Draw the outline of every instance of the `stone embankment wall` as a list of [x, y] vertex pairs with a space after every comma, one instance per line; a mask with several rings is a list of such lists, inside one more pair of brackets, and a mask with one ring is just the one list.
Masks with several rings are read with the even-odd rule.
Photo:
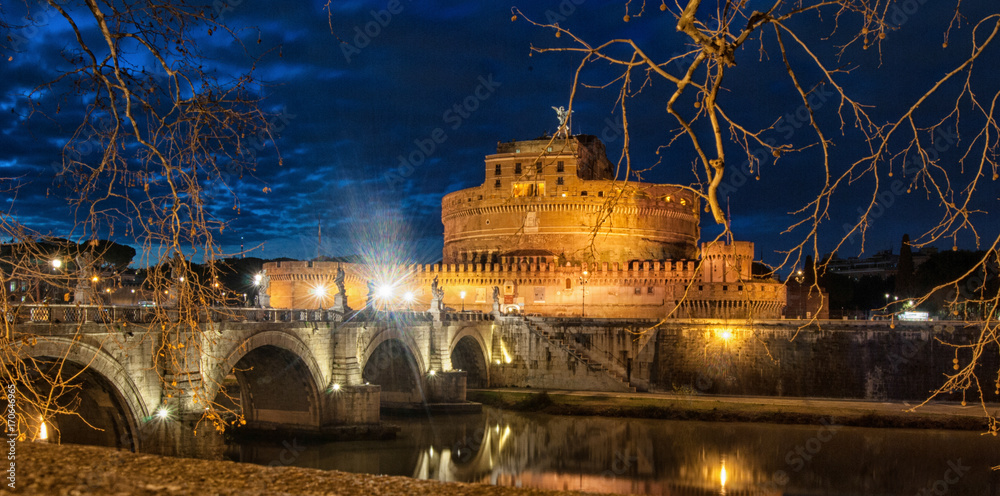
[[[650, 378], [652, 387], [660, 390], [714, 394], [848, 398], [875, 400], [922, 400], [947, 380], [947, 375], [957, 373], [955, 358], [960, 369], [969, 366], [973, 352], [967, 345], [975, 342], [982, 328], [957, 322], [898, 323], [862, 321], [824, 321], [799, 329], [806, 321], [764, 322], [750, 326], [699, 322], [671, 323], [658, 330]], [[996, 384], [1000, 358], [996, 344], [990, 344], [983, 352], [976, 370], [987, 401], [997, 401]], [[979, 394], [974, 385], [965, 398], [970, 402], [978, 401]], [[941, 399], [962, 400], [957, 392]]]

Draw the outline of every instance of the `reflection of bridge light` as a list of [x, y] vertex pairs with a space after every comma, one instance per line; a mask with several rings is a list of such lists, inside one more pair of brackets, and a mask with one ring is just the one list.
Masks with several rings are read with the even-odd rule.
[[725, 463], [723, 460], [722, 465], [720, 472], [720, 481], [722, 488], [725, 488], [727, 481], [727, 472], [725, 467]]
[[502, 451], [502, 449], [506, 441], [510, 434], [511, 430], [509, 425], [507, 425], [504, 429], [503, 433], [500, 439], [499, 447]]

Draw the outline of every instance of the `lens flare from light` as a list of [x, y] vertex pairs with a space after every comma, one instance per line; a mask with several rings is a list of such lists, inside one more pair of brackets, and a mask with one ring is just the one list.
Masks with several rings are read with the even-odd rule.
[[386, 300], [390, 299], [393, 295], [394, 291], [392, 286], [384, 284], [377, 288], [376, 292], [376, 296], [382, 300]]

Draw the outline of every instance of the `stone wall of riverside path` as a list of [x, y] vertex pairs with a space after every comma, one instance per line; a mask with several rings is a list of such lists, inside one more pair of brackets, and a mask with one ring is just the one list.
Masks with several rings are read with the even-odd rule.
[[[923, 400], [946, 380], [945, 374], [956, 373], [953, 360], [957, 357], [959, 366], [964, 368], [971, 362], [971, 348], [957, 348], [943, 343], [966, 345], [975, 342], [982, 328], [960, 322], [941, 322], [823, 321], [798, 329], [807, 321], [781, 321], [759, 322], [752, 325], [702, 321], [665, 323], [657, 332], [654, 357], [650, 369], [652, 389], [658, 390], [715, 394], [816, 397], [879, 400]], [[987, 401], [997, 401], [995, 381], [1000, 359], [996, 344], [990, 344], [985, 350], [976, 369]], [[978, 401], [978, 393], [974, 388], [966, 395], [969, 402]], [[962, 395], [955, 393], [940, 398], [959, 401]]]

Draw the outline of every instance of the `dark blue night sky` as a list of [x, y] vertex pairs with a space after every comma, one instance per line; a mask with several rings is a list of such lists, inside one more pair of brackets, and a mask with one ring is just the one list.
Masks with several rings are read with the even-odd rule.
[[[270, 2], [243, 0], [222, 13], [230, 27], [256, 26], [261, 32], [244, 32], [248, 45], [265, 54], [256, 74], [266, 80], [264, 108], [280, 115], [271, 123], [278, 140], [257, 151], [258, 165], [254, 175], [230, 178], [241, 205], [237, 213], [230, 198], [218, 194], [213, 212], [231, 224], [218, 238], [226, 252], [236, 253], [243, 241], [249, 256], [307, 258], [391, 249], [404, 250], [406, 259], [423, 262], [437, 261], [441, 247], [440, 199], [444, 194], [483, 183], [483, 156], [494, 152], [498, 141], [534, 138], [557, 129], [553, 106], [567, 105], [579, 53], [530, 53], [530, 47], [572, 46], [572, 40], [512, 17], [510, 2], [402, 1], [397, 13], [386, 16], [387, 1], [334, 1], [329, 21], [323, 2]], [[62, 123], [27, 117], [21, 94], [64, 65], [60, 53], [71, 35], [57, 18], [50, 19], [11, 60], [0, 61], [0, 178], [18, 178], [19, 194], [6, 198], [4, 211], [36, 231], [72, 237], [72, 215], [60, 198], [53, 166], [78, 114], [68, 111]], [[952, 30], [946, 48], [941, 45], [956, 2], [925, 2], [876, 48], [847, 47], [840, 68], [853, 70], [837, 79], [856, 100], [876, 106], [870, 114], [877, 123], [891, 120], [971, 50], [972, 27], [965, 21]], [[773, 251], [795, 244], [797, 233], [781, 234], [795, 219], [790, 214], [811, 200], [822, 181], [820, 157], [815, 148], [766, 162], [751, 175], [732, 171], [727, 202], [736, 238], [756, 242], [759, 255], [771, 263], [780, 259]], [[771, 34], [740, 49], [720, 101], [728, 113], [751, 129], [778, 123], [772, 134], [803, 144], [815, 139], [795, 116], [800, 106]], [[540, 22], [558, 13], [559, 24], [594, 44], [614, 38], [632, 38], [654, 58], [666, 59], [683, 51], [684, 38], [674, 31], [675, 17], [655, 5], [624, 23], [627, 1], [565, 1], [518, 4], [524, 14]], [[658, 78], [643, 86], [636, 70], [629, 110], [633, 169], [645, 169], [644, 182], [694, 183], [692, 150], [684, 141], [665, 149], [677, 126], [664, 109], [673, 86]], [[914, 237], [937, 222], [936, 202], [919, 189], [909, 194], [893, 195], [872, 218], [866, 253], [897, 247], [904, 232]], [[832, 165], [836, 170], [857, 157], [861, 143], [846, 110], [847, 125], [841, 133], [836, 100], [801, 50], [792, 50], [792, 63], [806, 67], [798, 75], [803, 86], [816, 89], [817, 115], [833, 145]], [[624, 142], [618, 126], [617, 84], [604, 89], [579, 88], [574, 105], [572, 132], [601, 136], [614, 163]], [[873, 194], [870, 176], [844, 188], [835, 201], [819, 242], [821, 253], [858, 217], [858, 199]], [[791, 24], [824, 59], [837, 66], [836, 47], [855, 26], [845, 25], [830, 39], [830, 20], [808, 16]], [[981, 56], [972, 84], [987, 104], [1000, 86], [1000, 47], [994, 45]], [[983, 115], [969, 106], [962, 118], [973, 124], [960, 134], [942, 133], [941, 165], [950, 168], [975, 137], [975, 123]], [[220, 36], [204, 37], [203, 50], [220, 71], [240, 69], [246, 59]], [[590, 85], [608, 84], [615, 76], [605, 63], [595, 62], [583, 71], [581, 81]], [[997, 183], [985, 177], [975, 207], [990, 208], [997, 202]], [[963, 2], [963, 12], [976, 21], [995, 8], [992, 2]], [[949, 107], [930, 102], [918, 114], [924, 127], [944, 115]], [[997, 223], [980, 214], [973, 216], [987, 242], [996, 237]], [[703, 214], [703, 238], [719, 231], [707, 214]], [[858, 255], [861, 243], [847, 243], [840, 256]], [[898, 176], [883, 178], [880, 191], [890, 190]], [[962, 235], [958, 246], [974, 248], [971, 235]], [[953, 84], [945, 89], [954, 96], [961, 88]]]

